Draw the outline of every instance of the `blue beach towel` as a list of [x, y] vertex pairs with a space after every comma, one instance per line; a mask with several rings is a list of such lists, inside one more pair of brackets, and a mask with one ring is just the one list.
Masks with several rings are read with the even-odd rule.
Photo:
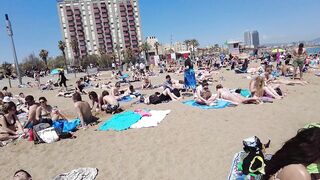
[[251, 94], [250, 90], [246, 89], [242, 89], [240, 93], [243, 97], [249, 98], [251, 95]]
[[183, 103], [184, 104], [191, 106], [196, 107], [207, 110], [208, 109], [220, 109], [230, 106], [231, 104], [230, 102], [223, 100], [218, 100], [216, 101], [217, 105], [213, 106], [202, 105], [198, 104], [195, 100], [190, 100]]
[[121, 98], [120, 102], [130, 102], [133, 98], [129, 96], [125, 96]]
[[77, 119], [69, 121], [65, 120], [61, 120], [55, 121], [53, 122], [53, 126], [55, 129], [59, 129], [63, 131], [61, 132], [67, 133], [75, 131], [76, 129], [80, 124], [80, 119]]
[[112, 116], [112, 118], [103, 123], [98, 129], [100, 131], [106, 131], [110, 130], [121, 131], [131, 128], [129, 127], [139, 121], [142, 117], [140, 114], [135, 113], [132, 111], [128, 111]]

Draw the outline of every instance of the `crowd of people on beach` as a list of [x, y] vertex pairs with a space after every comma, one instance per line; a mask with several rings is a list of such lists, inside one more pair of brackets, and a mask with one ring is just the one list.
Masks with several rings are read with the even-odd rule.
[[[319, 54], [309, 56], [302, 43], [290, 53], [273, 56], [264, 53], [250, 57], [242, 58], [232, 55], [221, 54], [217, 56], [209, 55], [197, 58], [194, 62], [189, 57], [184, 60], [184, 64], [176, 65], [161, 62], [159, 71], [144, 64], [130, 67], [131, 74], [118, 71], [114, 68], [108, 82], [102, 82], [99, 75], [87, 75], [77, 80], [72, 88], [67, 87], [67, 79], [62, 69], [59, 73], [59, 78], [57, 84], [50, 80], [45, 85], [40, 85], [40, 76], [35, 74], [35, 85], [42, 90], [52, 90], [59, 86], [61, 87], [58, 96], [71, 98], [82, 129], [87, 129], [89, 125], [97, 123], [97, 119], [92, 112], [104, 112], [113, 114], [122, 112], [121, 101], [127, 98], [136, 99], [136, 103], [157, 104], [172, 101], [181, 101], [187, 95], [193, 96], [196, 104], [207, 106], [215, 106], [217, 100], [224, 100], [235, 106], [243, 104], [260, 104], [280, 100], [287, 95], [279, 85], [305, 85], [309, 83], [303, 79], [303, 73], [312, 68], [318, 68], [319, 62]], [[5, 86], [0, 93], [1, 104], [0, 127], [0, 141], [4, 142], [21, 138], [28, 138], [35, 141], [37, 131], [45, 129], [40, 126], [48, 123], [51, 127], [55, 121], [69, 121], [57, 107], [49, 105], [46, 97], [41, 97], [37, 100], [31, 95], [26, 95], [22, 92], [15, 96]], [[319, 150], [320, 146], [320, 137], [319, 128], [313, 128], [300, 132], [280, 149], [271, 160], [272, 163], [267, 165], [267, 177], [291, 177], [293, 172], [300, 172], [300, 179], [308, 179], [305, 168], [306, 163], [317, 163], [320, 158]], [[237, 75], [250, 79], [248, 88], [242, 89], [235, 87], [227, 87], [223, 85], [224, 78], [220, 72], [222, 68], [233, 72]], [[154, 75], [167, 73], [162, 84], [153, 84], [151, 80]], [[63, 133], [59, 130], [58, 137], [63, 138], [75, 138], [73, 132]], [[23, 176], [27, 179], [32, 177], [26, 172], [22, 170], [15, 173], [14, 177]], [[184, 79], [173, 79], [169, 73], [184, 74]], [[156, 90], [154, 94], [145, 95], [141, 91], [147, 89]], [[87, 87], [104, 90], [100, 94], [93, 90], [87, 92]], [[249, 66], [252, 61], [261, 62], [257, 67]], [[301, 152], [299, 157], [291, 151], [290, 147]], [[209, 87], [215, 83], [215, 94]], [[82, 96], [89, 96], [89, 102], [83, 100]], [[136, 88], [132, 82], [140, 83]], [[304, 143], [308, 143], [305, 148], [300, 147]], [[19, 119], [23, 114], [24, 122]]]

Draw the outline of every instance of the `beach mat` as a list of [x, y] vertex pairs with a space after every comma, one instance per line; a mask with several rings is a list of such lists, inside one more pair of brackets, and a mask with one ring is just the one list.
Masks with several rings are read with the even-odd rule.
[[53, 180], [95, 180], [98, 174], [98, 169], [96, 168], [78, 168], [80, 169], [76, 169], [69, 172], [57, 175]]
[[122, 99], [118, 101], [120, 102], [129, 102], [133, 100], [134, 99], [130, 96], [125, 96], [121, 98]]
[[143, 118], [136, 123], [134, 124], [129, 128], [137, 129], [138, 128], [143, 128], [154, 127], [158, 126], [158, 124], [172, 111], [170, 110], [151, 110], [149, 113], [152, 115], [148, 117], [149, 116], [141, 117]]
[[103, 123], [98, 129], [100, 131], [106, 131], [110, 130], [121, 131], [131, 128], [129, 127], [139, 121], [142, 117], [141, 115], [136, 113], [132, 111], [127, 111], [122, 113], [112, 116], [110, 120], [108, 120]]
[[231, 105], [231, 103], [227, 101], [223, 100], [217, 100], [216, 102], [217, 104], [213, 106], [202, 105], [198, 104], [195, 100], [190, 100], [183, 103], [184, 104], [195, 107], [207, 110], [208, 109], [220, 109], [225, 108]]
[[[247, 155], [247, 153], [243, 151], [239, 151], [241, 152], [236, 153], [233, 159], [229, 174], [227, 180], [252, 180], [248, 177], [250, 176], [243, 175], [241, 171], [238, 170], [238, 164], [244, 160], [244, 159]], [[265, 159], [270, 160], [272, 156], [273, 155], [267, 154], [265, 155]], [[262, 179], [262, 175], [259, 175], [255, 177], [254, 180], [260, 180]]]

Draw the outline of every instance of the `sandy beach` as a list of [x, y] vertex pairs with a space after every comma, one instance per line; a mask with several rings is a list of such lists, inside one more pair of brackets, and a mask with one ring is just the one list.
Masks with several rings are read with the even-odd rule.
[[[82, 167], [95, 167], [99, 169], [98, 180], [114, 179], [133, 180], [168, 179], [172, 180], [201, 179], [214, 179], [221, 180], [227, 177], [233, 156], [242, 149], [242, 140], [255, 135], [265, 142], [270, 138], [272, 147], [266, 152], [273, 153], [281, 147], [282, 143], [295, 135], [298, 129], [309, 123], [318, 121], [319, 113], [316, 108], [320, 106], [320, 80], [311, 72], [305, 75], [305, 79], [311, 83], [306, 86], [280, 86], [288, 94], [284, 99], [260, 105], [243, 105], [217, 110], [203, 110], [185, 105], [180, 102], [173, 102], [156, 105], [148, 105], [140, 104], [132, 106], [128, 103], [123, 104], [124, 109], [144, 108], [158, 110], [173, 110], [156, 128], [132, 129], [120, 132], [114, 132], [110, 131], [104, 132], [95, 131], [99, 125], [91, 127], [87, 130], [80, 130], [75, 133], [76, 139], [62, 140], [52, 144], [42, 144], [36, 145], [32, 142], [22, 140], [1, 148], [0, 173], [4, 179], [9, 179], [17, 169], [24, 169], [31, 173], [35, 180], [44, 180], [51, 179], [61, 173]], [[41, 92], [35, 88], [23, 89], [13, 88], [9, 90], [16, 94], [22, 92], [34, 95], [37, 100], [41, 96], [47, 97], [49, 105], [55, 105], [70, 118], [75, 118], [74, 106], [71, 99], [56, 97], [58, 89]], [[236, 75], [233, 71], [222, 70], [216, 79], [223, 75], [226, 80], [221, 82], [226, 88], [248, 88], [249, 80], [240, 75]], [[164, 82], [166, 73], [159, 76], [151, 78], [153, 84], [159, 84]], [[100, 114], [100, 121], [105, 122], [111, 115]], [[107, 72], [101, 77], [107, 82], [111, 72]], [[170, 74], [173, 78], [183, 80], [183, 75]], [[141, 93], [150, 94], [154, 91], [146, 90]], [[215, 83], [209, 87], [213, 90], [217, 83]], [[72, 79], [68, 82], [69, 86], [76, 79]], [[84, 100], [88, 100], [88, 96], [83, 96]], [[193, 97], [185, 97], [185, 101]], [[135, 86], [141, 85], [138, 81]], [[5, 85], [7, 80], [2, 80]], [[101, 93], [101, 89], [95, 91]]]

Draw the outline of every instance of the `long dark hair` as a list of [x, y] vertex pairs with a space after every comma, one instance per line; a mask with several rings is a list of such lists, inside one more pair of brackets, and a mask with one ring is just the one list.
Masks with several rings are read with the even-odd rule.
[[277, 151], [270, 161], [266, 162], [266, 169], [265, 167], [266, 174], [263, 179], [267, 179], [278, 171], [282, 168], [288, 165], [293, 164], [298, 164], [309, 165], [319, 160], [320, 160], [320, 128], [314, 127], [314, 128], [299, 130], [296, 136], [286, 142], [281, 149]]
[[298, 54], [302, 54], [303, 52], [304, 45], [305, 44], [301, 43], [300, 42], [298, 50]]

